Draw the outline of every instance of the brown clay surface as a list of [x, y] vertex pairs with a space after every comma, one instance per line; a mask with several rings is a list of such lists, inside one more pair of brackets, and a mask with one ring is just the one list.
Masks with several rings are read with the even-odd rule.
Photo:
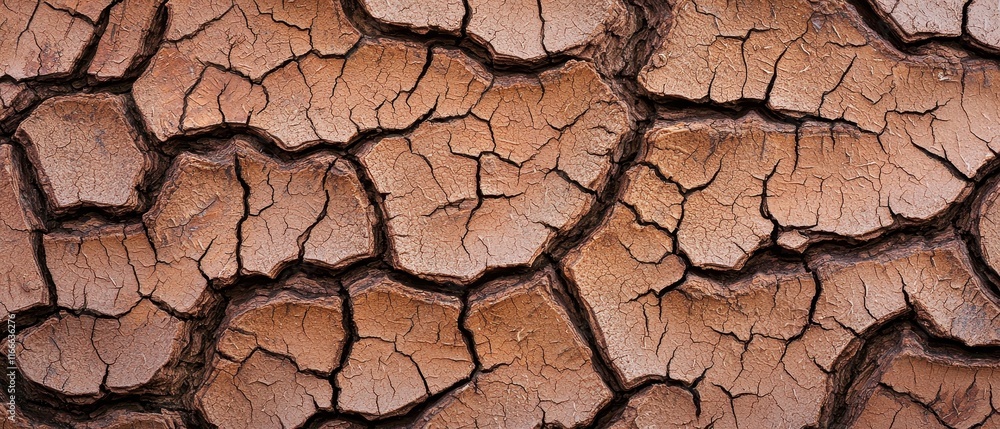
[[15, 413], [0, 416], [0, 429], [363, 428], [1000, 428], [1000, 55], [1000, 7], [995, 0], [437, 0], [10, 0], [0, 3], [0, 312], [15, 334], [4, 348], [17, 377], [0, 389], [0, 400]]

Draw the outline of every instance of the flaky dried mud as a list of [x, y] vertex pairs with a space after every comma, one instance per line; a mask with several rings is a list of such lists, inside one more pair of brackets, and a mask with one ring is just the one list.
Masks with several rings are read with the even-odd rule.
[[0, 428], [333, 428], [396, 427], [1000, 428], [1000, 85], [1000, 7], [995, 0], [438, 0], [13, 0], [0, 5], [0, 312], [14, 333], [4, 345], [15, 379], [0, 389], [7, 413]]

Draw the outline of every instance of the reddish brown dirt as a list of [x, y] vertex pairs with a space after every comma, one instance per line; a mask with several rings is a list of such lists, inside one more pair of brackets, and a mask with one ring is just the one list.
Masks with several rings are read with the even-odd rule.
[[0, 315], [15, 332], [4, 345], [15, 383], [0, 385], [0, 400], [14, 411], [0, 416], [0, 428], [270, 429], [447, 428], [1000, 428], [1000, 96], [1000, 7], [995, 0], [321, 0], [9, 0], [0, 6]]

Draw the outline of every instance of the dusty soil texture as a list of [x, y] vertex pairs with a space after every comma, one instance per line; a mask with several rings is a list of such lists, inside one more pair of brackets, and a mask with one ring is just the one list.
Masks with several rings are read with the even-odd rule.
[[14, 381], [0, 383], [0, 428], [74, 429], [647, 428], [1000, 428], [1000, 37], [1000, 1], [982, 0], [8, 0], [0, 2], [0, 322], [16, 333], [2, 342]]

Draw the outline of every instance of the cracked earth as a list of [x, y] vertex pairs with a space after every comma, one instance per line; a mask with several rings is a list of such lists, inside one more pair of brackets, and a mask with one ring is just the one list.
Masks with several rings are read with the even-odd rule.
[[17, 321], [11, 365], [17, 368], [15, 389], [0, 393], [17, 410], [0, 428], [292, 429], [423, 428], [1000, 428], [1000, 4], [993, 0], [210, 0], [5, 0], [0, 8], [0, 317]]

